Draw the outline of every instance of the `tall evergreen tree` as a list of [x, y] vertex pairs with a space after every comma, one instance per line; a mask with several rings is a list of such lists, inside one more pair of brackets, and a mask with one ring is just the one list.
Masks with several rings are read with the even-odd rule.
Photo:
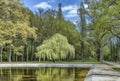
[[79, 27], [80, 31], [79, 29], [80, 33], [81, 44], [81, 48], [80, 49], [82, 57], [82, 61], [84, 61], [85, 51], [86, 50], [87, 50], [85, 46], [86, 38], [86, 22], [85, 13], [86, 15], [85, 11], [84, 4], [85, 3], [81, 2], [80, 7], [78, 10], [78, 14], [80, 18], [79, 26], [80, 28]]
[[58, 8], [58, 14], [57, 15], [58, 19], [62, 19], [63, 18], [62, 11], [62, 5], [63, 4], [59, 3]]

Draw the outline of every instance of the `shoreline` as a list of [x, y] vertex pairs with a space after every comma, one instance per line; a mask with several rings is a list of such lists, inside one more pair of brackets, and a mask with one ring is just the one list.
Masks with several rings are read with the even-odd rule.
[[64, 67], [62, 68], [66, 67], [64, 68], [70, 68], [74, 67], [79, 68], [91, 68], [91, 67], [95, 65], [93, 64], [51, 64], [53, 63], [49, 64], [40, 63], [32, 64], [34, 63], [28, 64], [30, 63], [26, 64], [28, 63], [24, 64], [21, 63], [17, 64], [0, 64], [0, 68], [9, 67], [14, 67], [12, 68], [17, 67], [22, 67], [20, 68], [25, 67]]

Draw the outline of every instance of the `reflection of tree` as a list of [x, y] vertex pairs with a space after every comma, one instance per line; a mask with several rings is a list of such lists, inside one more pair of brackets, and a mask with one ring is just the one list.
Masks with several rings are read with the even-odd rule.
[[9, 71], [10, 72], [9, 77], [11, 78], [8, 78], [8, 81], [21, 81], [22, 79], [23, 73], [22, 69], [10, 68]]
[[14, 77], [13, 76], [13, 81], [21, 81], [22, 79], [22, 75], [18, 75]]
[[75, 69], [75, 80], [73, 81], [84, 81], [85, 78], [87, 74], [89, 69]]
[[30, 81], [84, 81], [84, 79], [88, 71], [89, 70], [77, 68], [6, 68], [4, 69], [0, 69], [0, 75], [1, 73], [0, 77], [0, 81], [27, 81], [25, 80]]
[[24, 74], [25, 73], [21, 70], [23, 69], [19, 69], [17, 68], [18, 69], [14, 68], [5, 68], [3, 69], [1, 68], [3, 74], [2, 75], [2, 80], [0, 78], [0, 81], [18, 81], [22, 81], [22, 77]]
[[3, 79], [3, 72], [1, 67], [0, 69], [0, 81], [4, 80]]
[[69, 68], [40, 68], [36, 73], [37, 77], [37, 81], [73, 81], [74, 80], [74, 76], [75, 70], [73, 69], [69, 69], [71, 68], [67, 69]]
[[12, 69], [12, 73], [13, 73], [11, 77], [13, 79], [10, 81], [21, 81], [22, 80], [23, 72], [23, 71], [19, 69], [20, 70], [16, 69]]

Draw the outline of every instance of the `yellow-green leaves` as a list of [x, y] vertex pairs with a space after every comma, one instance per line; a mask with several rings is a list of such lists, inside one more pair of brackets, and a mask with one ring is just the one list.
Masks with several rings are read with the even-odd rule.
[[53, 35], [50, 39], [44, 41], [43, 44], [37, 47], [37, 51], [36, 56], [44, 60], [44, 59], [51, 60], [62, 60], [68, 58], [66, 57], [70, 58], [74, 58], [75, 54], [75, 48], [71, 45], [69, 44], [67, 38], [64, 36], [57, 33], [58, 34]]

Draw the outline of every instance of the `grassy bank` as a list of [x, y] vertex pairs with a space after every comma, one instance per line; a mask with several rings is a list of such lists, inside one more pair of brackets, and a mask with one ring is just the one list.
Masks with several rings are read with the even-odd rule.
[[56, 62], [44, 61], [46, 62], [41, 61], [41, 62], [32, 61], [30, 62], [0, 62], [0, 64], [22, 64], [20, 63], [24, 64], [28, 63], [29, 64], [34, 64], [39, 63], [52, 64], [50, 63], [57, 64], [101, 64], [101, 62], [95, 61], [84, 61], [86, 62], [78, 61], [73, 61], [65, 62], [67, 61], [60, 62]]

